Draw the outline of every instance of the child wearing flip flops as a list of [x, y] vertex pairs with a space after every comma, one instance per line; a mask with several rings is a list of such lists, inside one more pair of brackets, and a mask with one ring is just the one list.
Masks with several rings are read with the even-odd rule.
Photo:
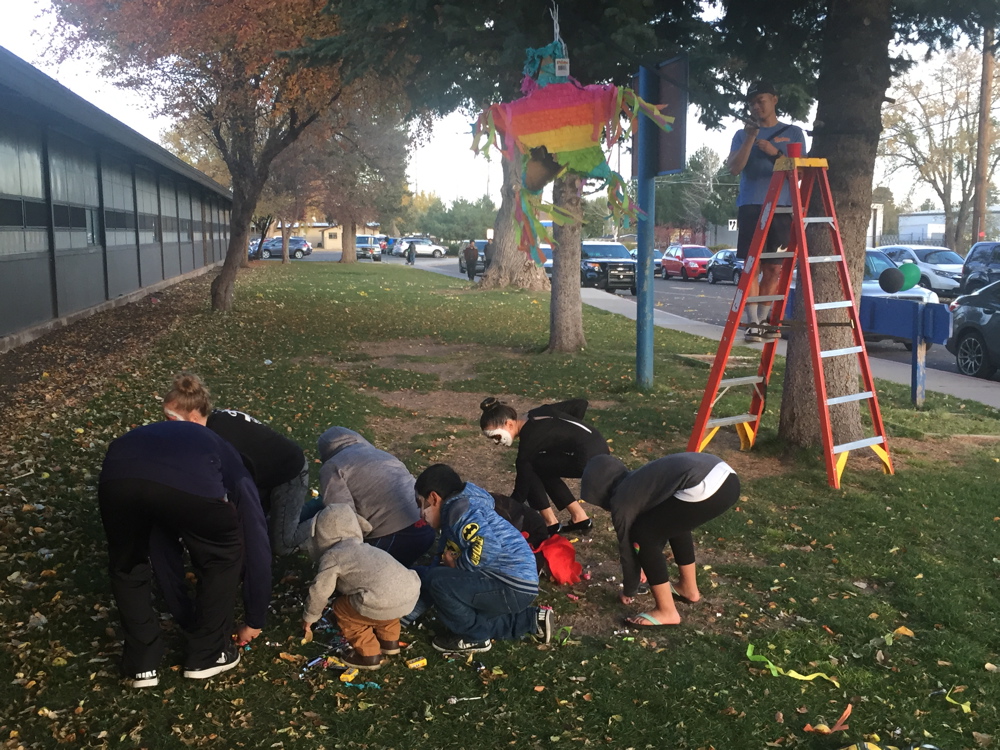
[[[678, 625], [681, 619], [674, 602], [694, 603], [702, 599], [697, 587], [693, 530], [722, 514], [738, 501], [741, 484], [733, 469], [716, 456], [700, 453], [679, 453], [655, 460], [632, 472], [617, 458], [610, 455], [596, 456], [588, 462], [581, 480], [581, 498], [610, 512], [618, 539], [623, 576], [622, 604], [629, 605], [638, 591], [641, 574], [645, 573], [656, 605], [654, 609], [626, 618], [628, 624], [637, 627], [658, 627]], [[676, 587], [670, 583], [667, 564], [663, 551], [668, 541], [680, 572]]]

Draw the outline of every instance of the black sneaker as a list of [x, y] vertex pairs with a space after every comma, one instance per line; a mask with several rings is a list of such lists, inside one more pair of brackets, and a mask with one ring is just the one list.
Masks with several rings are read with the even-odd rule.
[[539, 606], [536, 616], [536, 630], [533, 637], [540, 643], [549, 644], [551, 641], [553, 633], [553, 608], [550, 606]]
[[149, 670], [125, 677], [125, 682], [128, 687], [137, 688], [155, 687], [159, 684], [158, 675], [156, 670]]
[[227, 646], [222, 652], [214, 664], [201, 668], [186, 668], [184, 671], [184, 677], [194, 679], [206, 679], [218, 675], [235, 667], [239, 662], [241, 657], [239, 650], [232, 646]]
[[432, 646], [440, 652], [447, 653], [470, 653], [485, 652], [490, 650], [492, 646], [491, 640], [476, 641], [466, 640], [459, 636], [450, 634], [435, 637], [432, 641]]

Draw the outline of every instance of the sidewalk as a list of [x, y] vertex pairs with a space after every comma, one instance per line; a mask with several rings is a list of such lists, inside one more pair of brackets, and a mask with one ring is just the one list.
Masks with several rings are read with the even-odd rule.
[[[926, 390], [955, 397], [979, 402], [1000, 409], [1000, 382], [975, 378], [928, 368], [926, 372]], [[716, 340], [721, 340], [723, 327], [699, 322], [654, 309], [654, 325]], [[581, 295], [584, 303], [603, 310], [623, 315], [632, 320], [636, 320], [637, 304], [620, 296], [594, 289], [581, 289]], [[909, 386], [911, 379], [911, 367], [907, 364], [874, 358], [869, 359], [874, 378]], [[784, 357], [786, 349], [786, 341], [778, 341], [778, 353]], [[740, 345], [760, 350], [763, 344], [745, 344], [740, 341]]]

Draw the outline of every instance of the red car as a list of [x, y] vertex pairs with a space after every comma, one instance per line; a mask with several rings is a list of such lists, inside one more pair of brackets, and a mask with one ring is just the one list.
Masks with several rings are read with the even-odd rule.
[[707, 273], [706, 265], [712, 256], [712, 252], [707, 247], [700, 245], [686, 245], [671, 245], [664, 251], [661, 266], [663, 278], [668, 279], [672, 276], [679, 276], [684, 281], [704, 278]]

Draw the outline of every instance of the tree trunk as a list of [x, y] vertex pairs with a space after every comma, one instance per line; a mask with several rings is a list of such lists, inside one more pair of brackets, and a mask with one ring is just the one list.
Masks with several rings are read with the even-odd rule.
[[[876, 153], [881, 129], [881, 108], [890, 78], [888, 47], [893, 35], [890, 20], [891, 0], [831, 0], [823, 35], [824, 40], [818, 85], [819, 97], [811, 156], [829, 159], [828, 174], [856, 300], [859, 304]], [[803, 446], [819, 445], [821, 439], [808, 340], [803, 330], [795, 329], [789, 340], [778, 437], [788, 444]], [[826, 358], [824, 369], [828, 397], [858, 393], [859, 389], [857, 362], [854, 356]], [[860, 402], [831, 406], [830, 413], [835, 444], [861, 438]], [[830, 263], [812, 265], [816, 302], [844, 299], [839, 281]], [[843, 327], [821, 327], [821, 349], [835, 349], [850, 345], [851, 331]], [[808, 242], [811, 255], [832, 255], [828, 229], [820, 225], [810, 228]], [[833, 311], [820, 311], [817, 316], [821, 322], [845, 322], [847, 316]], [[803, 321], [801, 293], [796, 299], [796, 318]], [[823, 215], [813, 204], [810, 214]]]
[[281, 225], [282, 247], [282, 264], [290, 264], [289, 243], [289, 239], [293, 228], [290, 222], [282, 220]]
[[494, 257], [493, 262], [482, 278], [479, 289], [498, 289], [514, 287], [535, 291], [544, 291], [550, 288], [549, 282], [543, 269], [535, 264], [530, 256], [518, 248], [514, 221], [515, 209], [519, 196], [520, 171], [516, 165], [509, 164], [507, 160], [503, 160], [503, 185], [501, 191], [502, 201], [494, 226]]
[[550, 305], [550, 337], [547, 352], [576, 352], [586, 346], [583, 325], [582, 303], [580, 290], [581, 278], [580, 266], [581, 258], [582, 215], [581, 200], [582, 178], [578, 175], [570, 173], [556, 180], [553, 185], [553, 204], [575, 217], [574, 223], [554, 227], [555, 248], [553, 254], [552, 291]]
[[342, 224], [342, 256], [339, 262], [344, 263], [353, 263], [357, 261], [356, 246], [356, 237], [357, 223], [352, 219]]
[[211, 284], [212, 310], [226, 312], [232, 309], [236, 276], [247, 255], [249, 229], [254, 210], [264, 182], [255, 183], [249, 180], [239, 181], [234, 178], [233, 203], [231, 214], [230, 239], [223, 267]]

